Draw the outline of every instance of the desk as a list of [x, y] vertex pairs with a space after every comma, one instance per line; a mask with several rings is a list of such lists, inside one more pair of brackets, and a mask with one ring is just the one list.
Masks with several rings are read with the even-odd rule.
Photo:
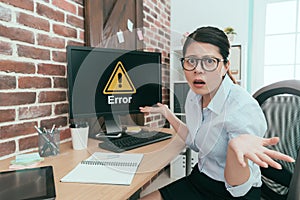
[[[127, 199], [149, 181], [162, 169], [184, 149], [184, 143], [179, 136], [175, 134], [172, 129], [162, 129], [161, 131], [174, 134], [173, 138], [171, 139], [149, 145], [129, 151], [127, 152], [138, 153], [143, 153], [144, 157], [140, 165], [131, 185], [129, 186], [110, 185], [92, 184], [68, 183], [61, 183], [60, 179], [76, 166], [81, 161], [89, 157], [93, 153], [97, 151], [105, 152], [105, 150], [98, 148], [99, 140], [89, 139], [88, 144], [88, 149], [82, 150], [74, 150], [73, 151], [71, 141], [60, 145], [60, 153], [58, 156], [46, 157], [44, 163], [43, 161], [42, 166], [48, 165], [52, 165], [54, 170], [55, 185], [57, 198], [55, 199], [62, 200], [87, 199], [91, 200], [95, 199], [108, 200], [123, 200]], [[0, 170], [3, 171], [8, 169], [10, 161], [15, 158], [11, 158], [1, 161], [0, 162]]]

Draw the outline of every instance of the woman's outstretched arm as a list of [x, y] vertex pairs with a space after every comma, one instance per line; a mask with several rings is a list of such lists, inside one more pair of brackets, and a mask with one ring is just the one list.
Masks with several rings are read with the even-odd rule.
[[185, 141], [188, 131], [187, 127], [186, 126], [182, 121], [175, 116], [175, 115], [167, 106], [160, 103], [157, 103], [157, 106], [151, 107], [150, 106], [140, 107], [140, 111], [144, 113], [158, 113], [162, 114], [175, 130], [181, 138]]

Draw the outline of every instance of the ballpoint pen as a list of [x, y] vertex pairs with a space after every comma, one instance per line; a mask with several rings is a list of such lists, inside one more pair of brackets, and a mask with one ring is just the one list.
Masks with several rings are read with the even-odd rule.
[[35, 124], [34, 128], [38, 131], [38, 133], [42, 134], [43, 133]]
[[55, 129], [55, 125], [54, 123], [50, 132], [52, 134], [53, 134]]

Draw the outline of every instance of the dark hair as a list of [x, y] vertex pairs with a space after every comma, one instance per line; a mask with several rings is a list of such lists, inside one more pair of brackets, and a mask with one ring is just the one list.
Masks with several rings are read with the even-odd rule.
[[[230, 52], [230, 43], [226, 34], [221, 30], [215, 27], [206, 26], [208, 27], [203, 27], [196, 29], [193, 33], [189, 34], [184, 44], [183, 49], [183, 56], [185, 56], [187, 47], [192, 43], [196, 41], [196, 42], [200, 42], [207, 43], [217, 46], [219, 49], [220, 54], [221, 54], [223, 59], [225, 60], [224, 63], [225, 65], [228, 61], [228, 59]], [[232, 75], [231, 74], [229, 69], [227, 73], [234, 83], [236, 83], [236, 81]]]

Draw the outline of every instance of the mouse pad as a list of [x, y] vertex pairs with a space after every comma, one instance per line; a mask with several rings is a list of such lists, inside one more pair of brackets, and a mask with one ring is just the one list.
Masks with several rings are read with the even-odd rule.
[[55, 186], [52, 166], [41, 167], [35, 168], [25, 169], [10, 171], [6, 171], [0, 172], [0, 199], [3, 200], [7, 199], [11, 200], [24, 199], [22, 200], [47, 199], [55, 199], [56, 196], [55, 191]]

